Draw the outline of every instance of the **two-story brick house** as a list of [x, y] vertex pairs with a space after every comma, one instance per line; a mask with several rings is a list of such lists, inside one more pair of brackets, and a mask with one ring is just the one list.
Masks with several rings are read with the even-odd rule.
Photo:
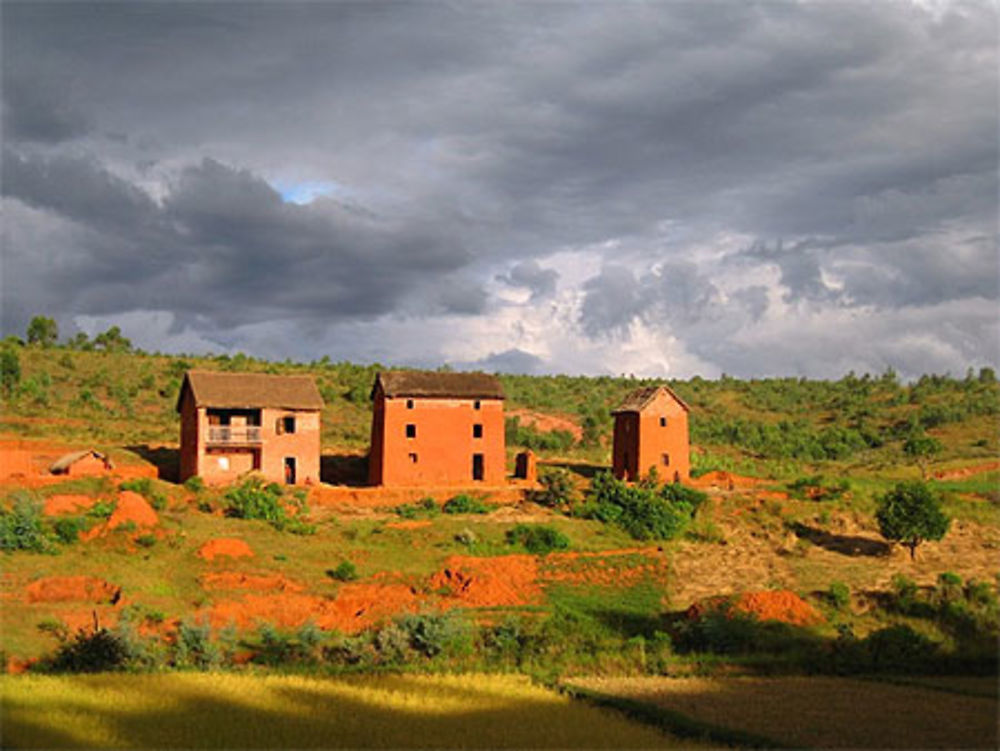
[[689, 406], [667, 386], [655, 386], [639, 389], [630, 393], [612, 414], [615, 418], [613, 440], [613, 473], [616, 478], [635, 481], [648, 475], [654, 466], [662, 481], [687, 481], [690, 477], [690, 456], [688, 418]]
[[209, 483], [218, 484], [230, 482], [248, 471], [256, 471], [271, 481], [289, 484], [318, 483], [320, 478], [320, 413], [323, 401], [311, 376], [284, 376], [253, 373], [226, 373], [191, 370], [184, 376], [176, 407], [181, 423], [180, 481], [196, 475]]
[[373, 415], [369, 461], [369, 481], [371, 485], [392, 486], [457, 486], [474, 484], [503, 485], [506, 477], [505, 429], [503, 407], [505, 394], [497, 377], [481, 373], [389, 371], [378, 374], [372, 389]]

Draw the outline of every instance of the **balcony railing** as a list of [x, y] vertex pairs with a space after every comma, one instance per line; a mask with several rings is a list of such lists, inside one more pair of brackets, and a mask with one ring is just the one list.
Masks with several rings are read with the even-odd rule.
[[258, 426], [235, 427], [231, 426], [210, 426], [207, 439], [208, 443], [223, 444], [257, 444], [261, 443], [261, 428]]

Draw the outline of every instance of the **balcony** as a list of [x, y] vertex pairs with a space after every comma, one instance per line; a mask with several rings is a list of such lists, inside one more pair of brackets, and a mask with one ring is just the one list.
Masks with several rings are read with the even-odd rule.
[[257, 426], [209, 426], [207, 440], [207, 444], [236, 445], [253, 445], [262, 443], [261, 428]]

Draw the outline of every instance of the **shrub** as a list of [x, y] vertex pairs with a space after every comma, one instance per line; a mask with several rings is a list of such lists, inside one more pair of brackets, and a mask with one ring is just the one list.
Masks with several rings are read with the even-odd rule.
[[258, 630], [259, 645], [253, 659], [253, 662], [273, 666], [315, 664], [319, 658], [319, 647], [323, 638], [322, 633], [311, 622], [307, 622], [294, 634], [282, 632], [269, 624], [262, 624]]
[[81, 532], [85, 531], [88, 527], [87, 521], [84, 517], [76, 516], [59, 517], [53, 524], [53, 530], [57, 538], [64, 544], [71, 544], [77, 541]]
[[435, 517], [441, 512], [435, 500], [430, 497], [426, 497], [417, 502], [409, 504], [403, 504], [394, 508], [394, 512], [400, 516], [407, 519], [414, 519], [424, 517]]
[[185, 488], [192, 492], [197, 493], [195, 494], [202, 492], [205, 488], [204, 480], [199, 475], [195, 475], [188, 478], [184, 483]]
[[879, 498], [876, 516], [881, 534], [888, 540], [899, 542], [910, 550], [910, 557], [914, 560], [916, 547], [926, 540], [941, 540], [950, 528], [950, 518], [943, 513], [939, 495], [923, 482], [898, 483], [896, 487]]
[[840, 581], [835, 581], [830, 584], [827, 595], [831, 603], [836, 609], [841, 611], [845, 610], [850, 606], [851, 594], [849, 586], [845, 583]]
[[[304, 523], [299, 517], [289, 519], [284, 507], [283, 487], [276, 483], [265, 484], [259, 477], [252, 476], [247, 478], [239, 485], [229, 489], [224, 496], [226, 504], [224, 512], [227, 516], [245, 519], [255, 519], [267, 521], [277, 529], [299, 534], [315, 534], [316, 530], [315, 526]], [[305, 502], [303, 498], [296, 496], [290, 500], [300, 508], [299, 516], [305, 511]]]
[[72, 640], [61, 645], [54, 656], [45, 664], [45, 668], [58, 672], [100, 672], [122, 670], [128, 665], [130, 653], [129, 647], [123, 637], [105, 628], [100, 628], [91, 633], [80, 629]]
[[13, 394], [20, 382], [21, 376], [21, 371], [20, 360], [17, 353], [10, 347], [5, 346], [0, 349], [0, 391], [4, 396], [9, 397]]
[[906, 625], [900, 624], [891, 626], [872, 632], [863, 640], [863, 644], [868, 653], [873, 668], [880, 670], [894, 670], [909, 671], [926, 669], [925, 663], [937, 653], [938, 648], [936, 643]]
[[470, 547], [478, 541], [478, 538], [472, 530], [465, 528], [456, 534], [454, 539], [461, 544]]
[[178, 667], [196, 668], [202, 670], [208, 670], [219, 666], [222, 661], [222, 653], [218, 646], [212, 642], [211, 626], [206, 622], [200, 623], [193, 621], [185, 620], [180, 623], [177, 630], [173, 653], [173, 664]]
[[352, 581], [358, 579], [358, 574], [354, 563], [345, 560], [339, 564], [336, 568], [326, 570], [326, 575], [331, 578], [338, 581]]
[[0, 550], [8, 551], [21, 550], [36, 552], [50, 552], [52, 547], [43, 527], [41, 511], [38, 503], [28, 496], [20, 496], [11, 510], [0, 510]]
[[469, 630], [466, 623], [451, 615], [434, 614], [405, 615], [395, 622], [408, 637], [408, 644], [411, 649], [425, 657], [432, 658], [446, 651], [454, 652], [470, 645]]
[[125, 481], [119, 484], [119, 490], [136, 492], [148, 500], [153, 508], [158, 511], [164, 510], [168, 504], [168, 499], [166, 495], [154, 486], [153, 481], [149, 478], [136, 478], [134, 479]]
[[683, 531], [697, 508], [705, 499], [706, 495], [677, 483], [659, 485], [654, 478], [632, 485], [616, 479], [609, 472], [602, 472], [595, 476], [591, 484], [587, 503], [576, 512], [582, 516], [618, 525], [636, 539], [671, 539]]
[[135, 542], [140, 546], [146, 548], [151, 548], [156, 544], [157, 540], [156, 536], [152, 534], [146, 534], [136, 537]]
[[533, 554], [545, 554], [555, 550], [563, 550], [569, 548], [570, 542], [567, 536], [553, 527], [541, 525], [529, 525], [519, 524], [506, 532], [506, 539], [509, 544], [519, 544]]
[[575, 494], [575, 488], [570, 473], [564, 468], [554, 468], [543, 472], [539, 478], [539, 482], [542, 486], [542, 490], [534, 491], [530, 494], [531, 500], [541, 505], [552, 508], [556, 508], [569, 505], [572, 501]]
[[448, 500], [442, 507], [442, 511], [447, 514], [486, 514], [493, 510], [494, 507], [478, 499], [466, 494], [459, 494]]

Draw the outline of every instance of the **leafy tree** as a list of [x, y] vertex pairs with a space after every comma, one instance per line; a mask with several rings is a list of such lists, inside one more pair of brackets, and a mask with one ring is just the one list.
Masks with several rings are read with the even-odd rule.
[[0, 388], [5, 396], [10, 396], [18, 385], [21, 378], [21, 369], [19, 357], [15, 351], [7, 346], [0, 349]]
[[46, 348], [55, 344], [58, 338], [58, 329], [56, 321], [52, 317], [35, 316], [30, 322], [27, 328], [27, 339], [29, 344], [38, 344]]
[[951, 520], [942, 510], [939, 494], [923, 482], [900, 483], [879, 498], [876, 516], [881, 534], [888, 540], [899, 542], [910, 550], [911, 559], [915, 559], [915, 551], [918, 545], [927, 540], [941, 540], [949, 529]]
[[78, 332], [75, 336], [68, 340], [68, 345], [70, 349], [85, 351], [91, 351], [94, 347], [88, 336], [85, 332]]
[[94, 348], [109, 352], [127, 352], [132, 350], [132, 342], [127, 338], [123, 336], [119, 326], [112, 326], [106, 331], [95, 336], [93, 342]]
[[940, 441], [921, 432], [914, 432], [907, 438], [902, 447], [904, 454], [912, 458], [919, 467], [923, 478], [926, 479], [928, 465], [932, 456], [939, 454], [943, 447]]

